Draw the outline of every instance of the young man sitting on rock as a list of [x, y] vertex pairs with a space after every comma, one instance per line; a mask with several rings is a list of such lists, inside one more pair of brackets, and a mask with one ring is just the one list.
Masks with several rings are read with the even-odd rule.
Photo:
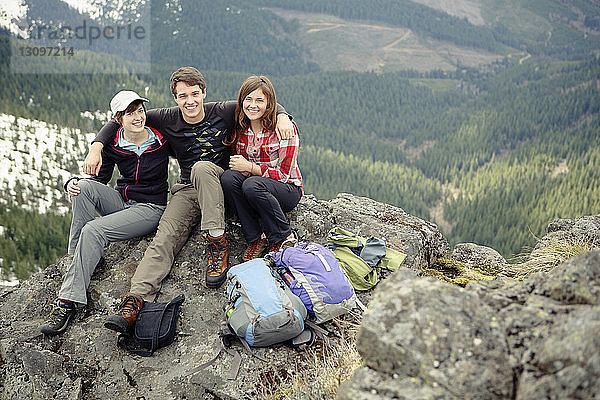
[[[199, 220], [201, 229], [207, 231], [207, 267], [205, 276], [206, 286], [216, 289], [224, 282], [229, 265], [227, 241], [225, 237], [224, 198], [219, 178], [229, 164], [229, 152], [224, 144], [234, 125], [236, 101], [203, 103], [206, 96], [206, 86], [204, 78], [198, 70], [192, 67], [181, 67], [170, 76], [170, 88], [178, 107], [148, 110], [148, 123], [160, 130], [169, 141], [180, 166], [180, 181], [171, 188], [172, 197], [160, 221], [156, 235], [146, 251], [131, 280], [130, 292], [125, 295], [117, 314], [108, 318], [105, 324], [107, 328], [122, 332], [131, 328], [144, 301], [153, 301], [160, 289], [161, 283], [170, 271], [175, 258], [187, 240], [194, 227]], [[99, 132], [84, 164], [84, 172], [93, 174], [101, 163], [100, 149], [109, 143], [117, 127], [115, 123], [110, 122]], [[293, 126], [283, 107], [279, 106], [277, 126], [282, 137], [289, 138], [293, 133]]]

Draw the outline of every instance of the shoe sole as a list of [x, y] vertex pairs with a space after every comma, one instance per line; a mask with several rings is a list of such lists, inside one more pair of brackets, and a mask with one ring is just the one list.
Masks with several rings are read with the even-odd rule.
[[227, 276], [227, 271], [229, 270], [229, 266], [223, 273], [223, 274], [218, 277], [206, 277], [206, 285], [208, 288], [215, 289], [220, 287], [225, 281]]
[[129, 326], [127, 322], [124, 318], [120, 317], [119, 316], [120, 319], [108, 317], [110, 318], [106, 320], [104, 324], [105, 328], [121, 333], [127, 333], [129, 330]]
[[217, 281], [214, 282], [206, 280], [206, 285], [208, 288], [215, 289], [219, 288], [225, 281], [225, 277]]

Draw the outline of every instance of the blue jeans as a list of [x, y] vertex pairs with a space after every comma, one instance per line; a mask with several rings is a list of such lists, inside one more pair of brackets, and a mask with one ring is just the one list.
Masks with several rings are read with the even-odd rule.
[[285, 213], [291, 211], [298, 203], [303, 195], [300, 188], [291, 183], [283, 183], [273, 179], [260, 176], [245, 177], [242, 173], [232, 170], [226, 170], [221, 177], [221, 183], [226, 201], [229, 206], [236, 210], [247, 242], [250, 243], [258, 239], [264, 231], [270, 245], [274, 244], [283, 240], [291, 234], [291, 229]]

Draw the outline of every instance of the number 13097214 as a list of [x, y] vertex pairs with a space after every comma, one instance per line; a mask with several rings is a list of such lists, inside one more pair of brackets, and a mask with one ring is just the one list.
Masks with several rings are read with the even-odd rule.
[[69, 57], [74, 56], [74, 47], [44, 46], [24, 46], [22, 47], [18, 47], [19, 55], [23, 57], [45, 57], [43, 56], [54, 57], [62, 56]]

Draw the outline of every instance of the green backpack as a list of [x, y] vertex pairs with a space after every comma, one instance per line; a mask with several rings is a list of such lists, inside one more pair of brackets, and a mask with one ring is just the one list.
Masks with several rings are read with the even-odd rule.
[[371, 289], [378, 281], [377, 273], [375, 267], [388, 269], [394, 272], [404, 261], [407, 255], [400, 252], [386, 247], [384, 241], [373, 237], [366, 239], [358, 236], [353, 233], [338, 227], [329, 231], [327, 247], [331, 249], [346, 273], [354, 289], [360, 291]]

